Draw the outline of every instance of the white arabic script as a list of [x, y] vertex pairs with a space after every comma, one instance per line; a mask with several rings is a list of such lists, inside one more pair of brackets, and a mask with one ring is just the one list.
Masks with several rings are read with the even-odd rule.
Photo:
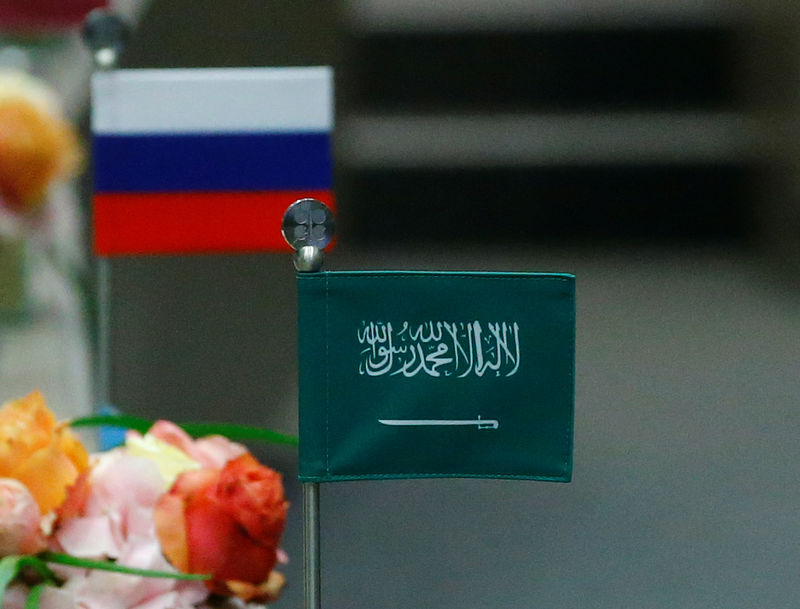
[[488, 373], [507, 377], [516, 374], [520, 365], [519, 327], [517, 323], [497, 322], [482, 323], [478, 321], [462, 322], [429, 321], [412, 325], [405, 321], [396, 326], [389, 322], [363, 321], [357, 331], [357, 339], [360, 346], [359, 374], [368, 376], [401, 375], [405, 377], [413, 377], [421, 373], [434, 377], [453, 377], [462, 378], [470, 376], [482, 377]]

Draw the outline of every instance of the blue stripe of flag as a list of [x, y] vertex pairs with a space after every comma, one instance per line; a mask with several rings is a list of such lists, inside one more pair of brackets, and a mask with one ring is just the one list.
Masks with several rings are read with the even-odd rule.
[[195, 134], [96, 135], [93, 140], [93, 157], [95, 165], [95, 192], [156, 192], [327, 189], [331, 187], [332, 167], [330, 133]]

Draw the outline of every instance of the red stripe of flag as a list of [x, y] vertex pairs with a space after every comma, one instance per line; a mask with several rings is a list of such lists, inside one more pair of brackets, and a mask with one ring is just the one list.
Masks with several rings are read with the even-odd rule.
[[286, 208], [297, 199], [308, 197], [319, 199], [334, 209], [333, 193], [329, 190], [250, 192], [228, 192], [136, 193], [100, 193], [94, 195], [94, 250], [99, 256], [235, 252], [278, 251], [292, 251], [281, 235], [282, 220]]

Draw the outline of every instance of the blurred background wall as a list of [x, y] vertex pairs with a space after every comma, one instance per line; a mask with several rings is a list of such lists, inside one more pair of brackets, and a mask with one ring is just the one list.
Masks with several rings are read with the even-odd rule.
[[[575, 1], [403, 0], [152, 0], [123, 58], [123, 68], [333, 64], [337, 90], [336, 180], [341, 236], [329, 268], [423, 268], [567, 271], [579, 277], [575, 476], [572, 485], [468, 480], [348, 483], [322, 488], [323, 607], [414, 607], [442, 608], [794, 607], [800, 582], [800, 551], [796, 539], [800, 445], [797, 441], [800, 349], [800, 296], [795, 289], [800, 247], [798, 108], [800, 104], [800, 16], [793, 0], [756, 2], [629, 0]], [[295, 288], [288, 256], [237, 256], [113, 259], [112, 396], [120, 408], [135, 414], [183, 419], [240, 420], [296, 432]], [[263, 457], [285, 473], [293, 509], [287, 537], [289, 587], [279, 607], [302, 607], [300, 494], [294, 452], [269, 449]]]
[[[800, 303], [793, 289], [800, 233], [798, 182], [798, 14], [791, 1], [743, 5], [720, 2], [515, 2], [394, 0], [176, 2], [153, 0], [123, 60], [126, 67], [334, 64], [337, 76], [336, 179], [342, 240], [328, 261], [331, 268], [460, 268], [571, 271], [579, 277], [575, 480], [570, 486], [464, 481], [341, 484], [322, 488], [323, 600], [328, 607], [561, 608], [794, 606], [799, 579], [800, 550], [787, 533], [795, 528], [800, 450], [796, 442]], [[126, 410], [184, 418], [234, 418], [295, 430], [294, 290], [290, 260], [279, 256], [114, 260], [114, 398]], [[287, 537], [291, 582], [282, 606], [301, 607], [300, 499], [293, 454], [268, 451], [266, 456], [286, 473], [295, 508]]]

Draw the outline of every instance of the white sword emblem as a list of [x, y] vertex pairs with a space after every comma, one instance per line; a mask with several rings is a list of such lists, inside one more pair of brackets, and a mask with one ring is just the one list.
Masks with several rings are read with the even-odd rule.
[[499, 421], [495, 419], [482, 419], [479, 415], [478, 418], [473, 420], [456, 420], [434, 419], [406, 419], [402, 420], [394, 419], [377, 419], [380, 424], [391, 426], [477, 426], [478, 429], [490, 429], [497, 430], [499, 427]]

